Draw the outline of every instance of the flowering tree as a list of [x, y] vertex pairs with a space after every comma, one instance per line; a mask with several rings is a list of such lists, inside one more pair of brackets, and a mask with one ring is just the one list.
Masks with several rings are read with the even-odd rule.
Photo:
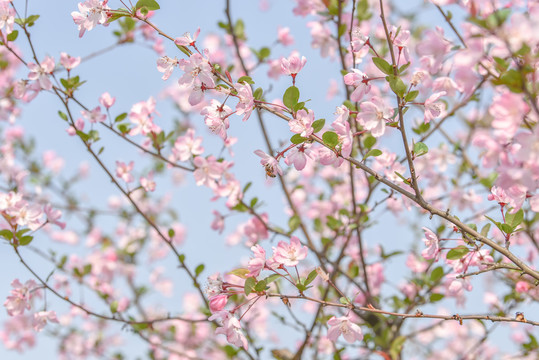
[[[533, 333], [539, 321], [533, 314], [539, 295], [539, 272], [534, 268], [539, 252], [539, 112], [537, 70], [539, 51], [539, 3], [534, 1], [432, 0], [422, 9], [437, 19], [426, 23], [407, 10], [382, 0], [296, 0], [292, 13], [310, 29], [311, 42], [297, 40], [289, 27], [276, 27], [277, 41], [264, 47], [253, 47], [245, 21], [235, 18], [230, 0], [223, 2], [225, 20], [219, 22], [222, 34], [206, 33], [202, 27], [184, 35], [165, 32], [154, 17], [168, 5], [154, 0], [125, 1], [87, 0], [69, 11], [83, 43], [88, 32], [113, 32], [117, 43], [82, 59], [73, 53], [47, 54], [47, 43], [35, 43], [31, 34], [41, 20], [24, 1], [0, 0], [0, 38], [2, 144], [0, 202], [3, 257], [18, 259], [27, 272], [15, 275], [4, 305], [8, 315], [0, 334], [5, 347], [22, 352], [35, 345], [36, 333], [46, 329], [57, 342], [61, 359], [134, 357], [125, 344], [142, 343], [149, 359], [366, 358], [491, 359], [504, 355], [535, 359], [539, 345]], [[105, 83], [98, 98], [83, 101], [87, 79], [79, 66], [122, 45], [142, 43], [153, 47], [156, 63], [138, 72], [151, 72], [171, 84], [163, 94], [176, 105], [178, 121], [159, 118], [157, 94], [121, 109]], [[84, 185], [87, 167], [70, 176], [63, 168], [64, 160], [52, 151], [39, 153], [19, 117], [43, 95], [56, 100], [57, 114], [42, 114], [49, 121], [62, 122], [67, 131], [52, 135], [56, 139], [76, 139], [92, 166], [113, 188], [116, 195], [106, 205], [96, 200], [97, 186]], [[211, 264], [212, 248], [194, 251], [186, 231], [198, 224], [180, 222], [178, 215], [193, 211], [194, 205], [170, 200], [169, 189], [181, 186], [189, 189], [208, 188], [212, 202], [199, 200], [211, 222], [215, 241], [245, 249], [234, 258], [221, 256], [222, 264]], [[184, 293], [166, 306], [154, 298], [172, 293], [174, 284]], [[312, 97], [307, 81], [314, 80], [318, 88], [327, 88], [327, 99]], [[325, 69], [308, 68], [313, 58], [302, 55], [310, 52], [325, 60]], [[247, 134], [240, 129], [255, 121], [260, 135]], [[249, 149], [247, 157], [234, 153], [241, 142]], [[125, 59], [112, 66], [129, 66]], [[114, 151], [119, 142], [127, 151]]]

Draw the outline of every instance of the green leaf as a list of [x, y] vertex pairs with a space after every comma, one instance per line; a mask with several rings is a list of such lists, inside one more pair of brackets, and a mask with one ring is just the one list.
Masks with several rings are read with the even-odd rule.
[[490, 223], [486, 224], [481, 230], [481, 235], [485, 236], [486, 238], [488, 235], [488, 233], [490, 229], [491, 225]]
[[428, 153], [428, 149], [427, 145], [421, 142], [417, 142], [419, 143], [415, 143], [413, 147], [413, 151], [416, 157], [418, 157], [424, 155]]
[[412, 101], [418, 96], [419, 92], [418, 90], [412, 90], [414, 91], [410, 91], [405, 97], [405, 100], [408, 102]]
[[255, 285], [254, 290], [257, 292], [261, 292], [266, 290], [267, 285], [265, 280], [261, 280]]
[[431, 272], [430, 281], [434, 283], [438, 282], [444, 275], [444, 272], [442, 267], [440, 266], [438, 267], [437, 267]]
[[307, 277], [304, 282], [304, 285], [307, 286], [315, 280], [318, 274], [316, 270], [317, 269], [313, 270], [312, 270]]
[[382, 151], [378, 149], [372, 149], [368, 151], [364, 158], [365, 159], [369, 157], [376, 157], [382, 155]]
[[135, 9], [139, 9], [143, 7], [145, 7], [149, 10], [156, 10], [160, 9], [160, 7], [156, 0], [140, 0], [136, 2]]
[[269, 57], [271, 54], [271, 50], [267, 47], [262, 47], [258, 53], [258, 57], [260, 61], [262, 61]]
[[340, 297], [339, 302], [342, 304], [346, 305], [350, 304], [349, 298], [348, 300], [346, 297]]
[[149, 324], [147, 323], [134, 323], [136, 324], [131, 324], [132, 327], [135, 332], [139, 332], [149, 327]]
[[205, 265], [203, 264], [198, 265], [195, 269], [195, 277], [198, 277], [203, 271], [205, 267]]
[[436, 302], [441, 300], [445, 297], [444, 296], [443, 294], [436, 293], [434, 293], [429, 296], [430, 302]]
[[238, 83], [242, 83], [255, 84], [255, 83], [250, 76], [243, 76], [238, 79]]
[[325, 123], [325, 119], [317, 119], [319, 120], [315, 120], [312, 125], [313, 131], [315, 133], [319, 132], [324, 127]]
[[288, 224], [290, 231], [291, 232], [292, 232], [298, 228], [301, 222], [301, 220], [298, 215], [294, 215], [289, 219]]
[[256, 280], [254, 277], [248, 277], [245, 282], [244, 287], [244, 292], [246, 296], [248, 296], [255, 290]]
[[125, 119], [125, 118], [129, 115], [125, 112], [117, 116], [116, 117], [114, 121], [115, 122], [119, 122]]
[[373, 57], [372, 60], [373, 62], [376, 66], [379, 69], [384, 73], [387, 75], [394, 75], [393, 72], [393, 67], [387, 61], [382, 58], [377, 57]]
[[305, 102], [298, 102], [297, 104], [292, 107], [294, 108], [292, 108], [294, 112], [296, 112], [302, 109], [305, 109]]
[[377, 141], [376, 138], [371, 135], [367, 135], [364, 139], [363, 142], [363, 146], [368, 149], [369, 149], [376, 144]]
[[228, 273], [229, 274], [245, 279], [247, 278], [247, 275], [250, 271], [247, 269], [243, 268], [239, 268], [233, 270]]
[[277, 274], [272, 274], [264, 279], [267, 285], [281, 278], [281, 275]]
[[460, 259], [469, 253], [469, 249], [465, 246], [464, 245], [460, 245], [455, 248], [449, 251], [447, 254], [446, 258], [449, 260], [455, 260]]
[[283, 96], [283, 101], [284, 105], [291, 109], [297, 104], [299, 99], [300, 93], [298, 88], [294, 86], [290, 86], [285, 92]]
[[253, 96], [256, 100], [261, 100], [263, 97], [263, 92], [262, 88], [259, 87], [254, 91]]
[[66, 121], [68, 121], [68, 118], [66, 114], [61, 111], [58, 111], [58, 116], [59, 114], [60, 118]]
[[10, 34], [7, 35], [7, 40], [10, 41], [15, 41], [18, 36], [18, 32], [17, 30], [13, 30]]
[[411, 64], [409, 61], [408, 63], [401, 66], [398, 71], [399, 75], [402, 75], [407, 69], [410, 65]]
[[393, 359], [398, 359], [404, 345], [407, 339], [405, 336], [399, 336], [392, 341], [391, 346], [389, 352], [392, 360]]
[[296, 144], [300, 144], [306, 141], [308, 139], [303, 137], [302, 137], [298, 134], [296, 134], [292, 136], [290, 140], [291, 142], [292, 143], [298, 145]]
[[185, 261], [185, 256], [184, 254], [180, 254], [179, 256], [178, 254], [178, 259], [182, 265]]
[[0, 237], [2, 237], [8, 240], [11, 240], [13, 238], [13, 234], [10, 230], [4, 229], [2, 230], [0, 230]]
[[117, 312], [118, 306], [118, 301], [114, 300], [116, 301], [113, 301], [110, 305], [110, 309], [111, 313], [115, 314]]
[[505, 214], [505, 223], [509, 225], [514, 229], [519, 225], [521, 224], [524, 218], [524, 214], [522, 209], [521, 209], [514, 214], [512, 214], [508, 212]]
[[335, 146], [339, 144], [339, 139], [338, 135], [334, 132], [330, 131], [328, 131], [324, 133], [322, 137], [324, 143], [330, 147], [334, 148]]
[[389, 83], [390, 87], [393, 91], [397, 95], [402, 98], [406, 92], [407, 88], [403, 81], [398, 77], [393, 76], [389, 76]]

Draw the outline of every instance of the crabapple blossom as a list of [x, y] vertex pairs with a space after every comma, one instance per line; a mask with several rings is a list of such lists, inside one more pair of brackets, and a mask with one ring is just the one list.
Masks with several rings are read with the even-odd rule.
[[175, 39], [174, 43], [179, 46], [195, 46], [196, 39], [197, 39], [199, 34], [200, 34], [201, 29], [199, 27], [195, 32], [192, 38], [189, 32], [184, 33], [184, 35]]
[[142, 101], [137, 103], [132, 106], [128, 116], [132, 124], [136, 125], [130, 130], [129, 135], [134, 136], [138, 134], [146, 135], [150, 133], [158, 133], [161, 131], [160, 127], [153, 122], [153, 116], [156, 112], [155, 107], [156, 103], [155, 98], [151, 97], [146, 101]]
[[293, 119], [289, 121], [289, 125], [290, 129], [293, 133], [299, 134], [303, 137], [308, 137], [313, 134], [313, 130], [312, 125], [314, 121], [314, 113], [311, 109], [306, 110], [302, 109], [298, 111]]
[[218, 181], [221, 177], [224, 169], [222, 163], [218, 162], [216, 158], [213, 156], [208, 157], [207, 159], [198, 155], [194, 160], [194, 165], [196, 166], [196, 170], [194, 172], [194, 177], [196, 181], [196, 185], [200, 186], [201, 185], [212, 186], [217, 179]]
[[266, 259], [266, 253], [264, 249], [259, 245], [257, 244], [251, 247], [251, 249], [255, 256], [249, 261], [248, 266], [249, 272], [248, 276], [257, 277], [264, 268]]
[[383, 135], [385, 131], [386, 120], [392, 116], [393, 112], [392, 108], [388, 106], [382, 98], [374, 97], [369, 101], [365, 101], [360, 104], [361, 111], [357, 117], [358, 122], [367, 130], [370, 130], [372, 135], [375, 137], [379, 137]]
[[349, 343], [353, 343], [356, 341], [360, 341], [364, 338], [360, 327], [356, 324], [351, 321], [350, 314], [345, 316], [337, 317], [333, 316], [333, 317], [329, 319], [327, 323], [330, 327], [328, 330], [327, 336], [331, 341], [335, 342], [339, 336], [343, 336], [345, 340]]
[[284, 46], [289, 46], [293, 44], [294, 43], [294, 39], [292, 35], [290, 33], [290, 28], [288, 27], [280, 27], [279, 25], [278, 30], [277, 39], [279, 43], [280, 43]]
[[107, 110], [111, 108], [114, 105], [116, 98], [111, 96], [108, 92], [104, 92], [100, 97], [99, 99], [99, 103], [104, 106]]
[[425, 238], [423, 240], [427, 248], [422, 251], [421, 255], [427, 260], [434, 259], [438, 259], [440, 255], [439, 240], [435, 233], [429, 229], [423, 226], [423, 230], [425, 234]]
[[200, 114], [204, 116], [204, 122], [208, 127], [211, 132], [221, 137], [225, 141], [227, 138], [227, 134], [226, 130], [230, 127], [229, 120], [229, 116], [233, 113], [232, 109], [228, 106], [221, 103], [215, 99], [212, 99], [209, 105], [203, 108]]
[[132, 161], [128, 163], [130, 164], [124, 164], [126, 163], [120, 161], [116, 161], [116, 176], [121, 179], [127, 183], [133, 182], [134, 181], [134, 177], [131, 173], [134, 167], [134, 162]]
[[219, 294], [213, 296], [209, 298], [209, 307], [211, 312], [213, 313], [218, 312], [223, 310], [228, 300], [228, 295], [224, 294]]
[[163, 73], [162, 79], [167, 80], [170, 76], [172, 73], [174, 69], [174, 67], [179, 65], [179, 60], [176, 58], [171, 58], [167, 56], [163, 56], [157, 60], [157, 67], [158, 71]]
[[239, 100], [238, 104], [236, 106], [236, 115], [243, 115], [243, 121], [248, 120], [254, 108], [255, 102], [254, 104], [254, 99], [251, 86], [248, 84], [243, 84], [237, 83], [239, 84], [235, 84], [235, 88], [237, 91], [237, 96]]
[[107, 117], [106, 115], [101, 113], [101, 109], [99, 105], [92, 110], [88, 111], [84, 110], [81, 110], [81, 115], [91, 123], [101, 123], [105, 121]]
[[297, 75], [302, 69], [305, 65], [307, 60], [303, 55], [300, 60], [299, 55], [294, 53], [288, 58], [281, 58], [280, 62], [282, 74], [286, 75], [290, 75], [292, 78], [293, 84], [295, 84], [295, 80]]
[[78, 4], [79, 12], [75, 11], [71, 13], [73, 20], [78, 27], [79, 31], [79, 37], [83, 36], [86, 30], [90, 31], [96, 26], [102, 24], [106, 24], [108, 19], [108, 14], [107, 10], [111, 10], [107, 5], [108, 0], [88, 0]]
[[293, 164], [296, 170], [300, 171], [304, 169], [307, 163], [307, 157], [311, 157], [311, 153], [310, 144], [303, 143], [297, 146], [288, 151], [285, 159], [285, 163], [289, 166]]
[[424, 114], [424, 122], [427, 123], [441, 115], [445, 108], [445, 105], [441, 102], [437, 102], [439, 98], [445, 95], [447, 93], [444, 91], [432, 94], [425, 102], [424, 105], [425, 109]]
[[344, 76], [344, 81], [346, 85], [353, 86], [355, 88], [350, 97], [351, 101], [357, 102], [361, 101], [365, 94], [369, 93], [371, 88], [367, 75], [357, 69], [352, 69], [352, 71]]
[[200, 155], [204, 152], [204, 148], [201, 146], [202, 142], [202, 137], [195, 137], [195, 130], [191, 128], [186, 131], [185, 135], [179, 136], [176, 140], [173, 147], [172, 151], [175, 157], [180, 161], [185, 161], [189, 159], [194, 156]]
[[33, 80], [39, 83], [41, 89], [48, 90], [52, 89], [53, 85], [49, 77], [53, 71], [55, 66], [54, 59], [47, 56], [40, 64], [30, 63], [28, 64], [28, 68], [30, 71], [28, 75], [28, 79]]
[[264, 167], [266, 170], [266, 174], [267, 174], [272, 177], [276, 174], [283, 175], [283, 172], [279, 164], [278, 160], [262, 151], [263, 150], [255, 150], [254, 153], [258, 156], [262, 158], [260, 162]]
[[79, 65], [81, 61], [81, 57], [73, 57], [66, 53], [65, 52], [61, 52], [60, 62], [65, 69], [67, 70], [71, 70]]
[[12, 287], [11, 294], [4, 303], [4, 306], [10, 316], [14, 316], [18, 315], [23, 314], [25, 310], [30, 310], [31, 306], [31, 301], [35, 296], [40, 297], [41, 296], [39, 288], [34, 280], [27, 280], [23, 286], [18, 279], [14, 279], [11, 284]]
[[33, 325], [35, 331], [39, 332], [46, 326], [48, 322], [57, 323], [59, 322], [57, 318], [56, 312], [52, 311], [41, 311], [34, 314]]
[[247, 350], [248, 348], [248, 343], [246, 338], [241, 329], [241, 326], [238, 320], [234, 315], [227, 311], [218, 311], [208, 318], [210, 321], [217, 320], [221, 322], [222, 326], [217, 328], [215, 332], [217, 334], [222, 334], [226, 336], [229, 343], [238, 347], [242, 347]]
[[140, 183], [144, 190], [148, 192], [152, 192], [155, 191], [156, 185], [155, 181], [153, 179], [153, 173], [151, 170], [146, 177], [141, 177], [140, 179]]
[[5, 34], [8, 35], [13, 31], [13, 27], [15, 22], [15, 10], [10, 6], [8, 1], [0, 1], [0, 30], [5, 29]]
[[307, 257], [308, 250], [306, 246], [302, 246], [298, 237], [292, 236], [289, 243], [282, 241], [279, 242], [277, 247], [273, 247], [273, 261], [281, 265], [286, 266], [296, 266], [299, 262]]

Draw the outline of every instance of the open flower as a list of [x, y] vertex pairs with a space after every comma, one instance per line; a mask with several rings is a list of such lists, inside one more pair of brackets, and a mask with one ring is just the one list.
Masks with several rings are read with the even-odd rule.
[[342, 334], [344, 338], [348, 343], [352, 343], [363, 339], [363, 335], [360, 327], [351, 321], [349, 315], [336, 318], [338, 317], [333, 316], [327, 323], [330, 326], [327, 337], [332, 341], [336, 341], [338, 337]]
[[273, 255], [273, 261], [285, 266], [295, 266], [302, 260], [306, 258], [308, 251], [307, 246], [302, 246], [298, 238], [293, 235], [290, 239], [290, 243], [286, 243], [285, 241], [279, 241], [277, 248], [273, 247], [274, 254]]

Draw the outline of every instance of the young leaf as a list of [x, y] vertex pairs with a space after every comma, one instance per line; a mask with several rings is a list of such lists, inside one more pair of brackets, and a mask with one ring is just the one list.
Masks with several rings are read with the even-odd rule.
[[294, 86], [290, 86], [285, 92], [283, 96], [283, 101], [284, 105], [291, 109], [297, 104], [299, 99], [300, 93], [298, 88]]
[[318, 274], [316, 270], [317, 269], [313, 270], [312, 270], [307, 277], [304, 282], [304, 285], [307, 286], [314, 281]]
[[314, 121], [312, 125], [313, 131], [315, 133], [319, 132], [324, 126], [325, 124], [325, 119], [317, 119], [319, 120]]
[[323, 134], [322, 138], [325, 144], [329, 146], [334, 148], [337, 144], [338, 146], [339, 140], [338, 136], [335, 132], [329, 131], [328, 131]]
[[385, 60], [382, 58], [377, 57], [373, 57], [372, 60], [373, 62], [376, 66], [379, 69], [384, 73], [387, 75], [393, 75], [393, 69], [391, 65]]
[[252, 79], [251, 77], [247, 76], [243, 76], [239, 78], [237, 82], [240, 83], [254, 84], [255, 83]]
[[413, 151], [416, 157], [418, 157], [428, 153], [428, 149], [427, 145], [421, 142], [419, 142], [414, 144]]
[[292, 143], [298, 145], [296, 144], [300, 144], [306, 141], [308, 139], [303, 137], [302, 137], [298, 134], [296, 134], [292, 136], [290, 140], [291, 142]]
[[244, 292], [246, 296], [249, 296], [254, 290], [254, 288], [256, 284], [256, 279], [253, 277], [248, 277], [245, 282], [244, 287]]
[[145, 7], [149, 10], [156, 10], [160, 9], [160, 7], [156, 0], [138, 0], [135, 6], [135, 9], [142, 9], [140, 8]]
[[369, 157], [376, 157], [382, 155], [382, 151], [378, 149], [370, 149], [366, 155], [365, 155], [364, 159], [368, 158]]
[[249, 270], [244, 268], [237, 268], [239, 269], [235, 269], [229, 272], [228, 274], [234, 275], [243, 279], [246, 279], [249, 272]]
[[446, 258], [449, 260], [455, 260], [460, 259], [466, 255], [467, 253], [468, 255], [469, 250], [465, 245], [460, 245], [455, 248], [449, 251], [447, 254]]

